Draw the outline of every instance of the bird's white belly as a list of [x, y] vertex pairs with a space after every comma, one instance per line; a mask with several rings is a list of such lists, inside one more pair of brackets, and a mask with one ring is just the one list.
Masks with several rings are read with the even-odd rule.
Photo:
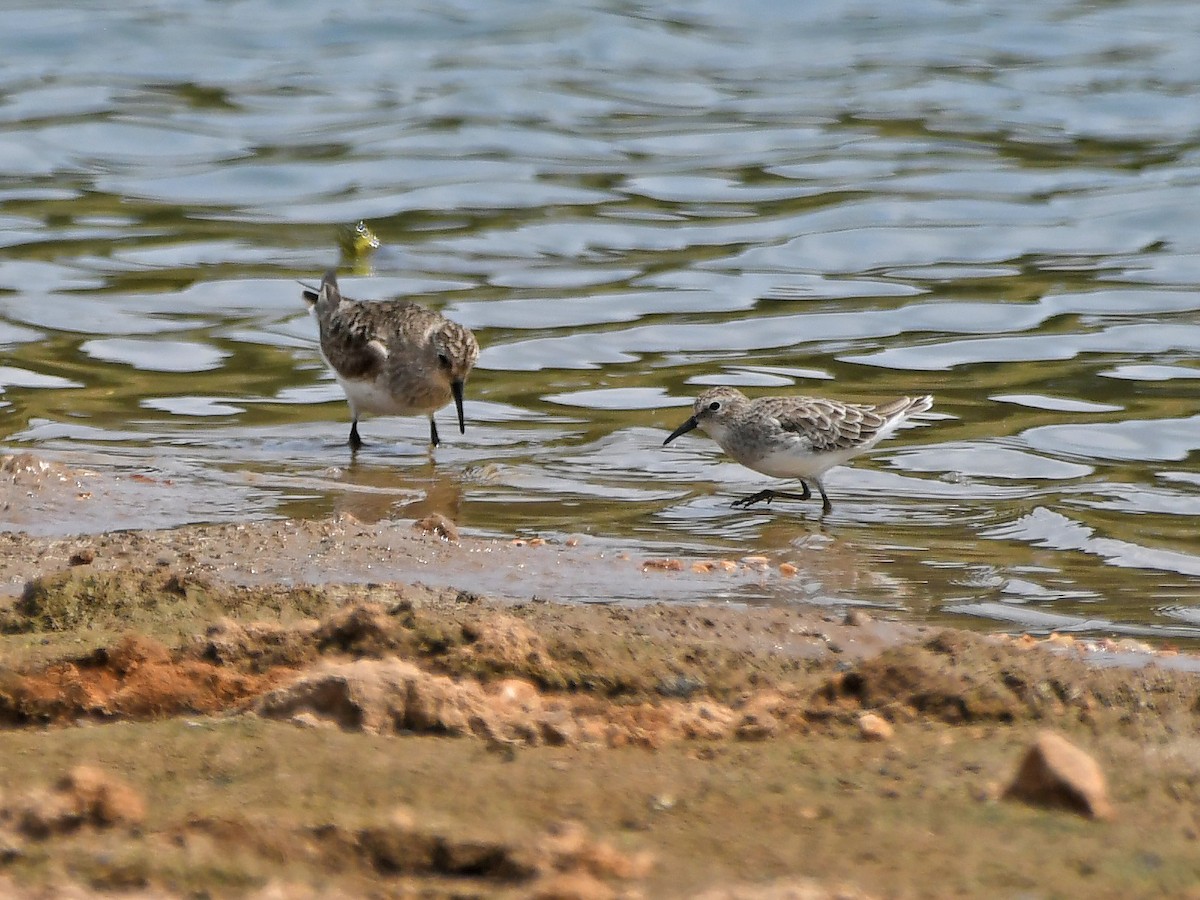
[[351, 408], [355, 415], [366, 413], [378, 415], [410, 415], [429, 412], [435, 407], [413, 405], [387, 389], [382, 379], [372, 380], [364, 380], [347, 379], [335, 373], [337, 380], [343, 389]]
[[832, 467], [843, 464], [859, 452], [857, 448], [816, 454], [797, 448], [791, 451], [778, 449], [768, 451], [760, 455], [752, 457], [743, 456], [737, 460], [747, 467], [766, 475], [779, 478], [816, 478]]

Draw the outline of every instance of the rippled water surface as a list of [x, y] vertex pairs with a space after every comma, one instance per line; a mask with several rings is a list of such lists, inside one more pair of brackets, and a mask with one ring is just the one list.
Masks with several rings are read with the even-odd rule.
[[[72, 464], [172, 479], [150, 522], [323, 515], [343, 509], [368, 520], [437, 508], [483, 533], [596, 534], [666, 550], [765, 555], [798, 563], [803, 574], [762, 588], [771, 601], [862, 599], [931, 619], [1190, 637], [1200, 635], [1200, 406], [1195, 399], [1200, 370], [1200, 5], [1163, 0], [797, 3], [451, 2], [412, 4], [182, 0], [170, 3], [7, 4], [0, 84], [0, 437], [6, 450], [27, 450]], [[337, 228], [364, 219], [385, 245], [366, 262], [341, 261], [344, 291], [363, 298], [411, 296], [473, 327], [485, 349], [470, 384], [465, 438], [441, 415], [446, 442], [430, 460], [423, 419], [365, 419], [366, 448], [350, 463], [346, 403], [321, 361], [297, 285], [339, 261]], [[703, 436], [659, 446], [701, 388], [735, 384], [751, 394], [814, 393], [858, 401], [933, 392], [935, 415], [826, 479], [836, 510], [821, 522], [814, 503], [731, 510], [732, 499], [772, 483], [730, 462]]]

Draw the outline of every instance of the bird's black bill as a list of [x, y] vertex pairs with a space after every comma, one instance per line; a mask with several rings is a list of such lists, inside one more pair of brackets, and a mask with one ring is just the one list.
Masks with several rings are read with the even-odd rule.
[[698, 421], [696, 417], [692, 416], [672, 432], [663, 442], [664, 446], [684, 434], [689, 432], [698, 427]]
[[314, 304], [317, 302], [319, 293], [319, 288], [304, 282], [297, 282], [304, 288], [303, 295], [304, 299], [310, 304]]
[[460, 426], [460, 434], [465, 434], [465, 424], [463, 408], [463, 394], [464, 386], [462, 381], [454, 381], [451, 385], [451, 389], [456, 408], [459, 426]]

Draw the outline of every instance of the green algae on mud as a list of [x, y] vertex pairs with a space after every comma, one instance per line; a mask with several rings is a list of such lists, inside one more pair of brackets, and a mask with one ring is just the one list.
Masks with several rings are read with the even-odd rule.
[[0, 633], [26, 633], [34, 631], [108, 630], [161, 628], [174, 624], [207, 623], [222, 615], [251, 614], [259, 618], [272, 616], [284, 621], [328, 611], [334, 602], [328, 595], [310, 588], [290, 588], [285, 592], [277, 588], [235, 588], [198, 576], [176, 572], [162, 567], [152, 569], [129, 567], [107, 572], [96, 572], [80, 567], [32, 579], [10, 611], [0, 611]]

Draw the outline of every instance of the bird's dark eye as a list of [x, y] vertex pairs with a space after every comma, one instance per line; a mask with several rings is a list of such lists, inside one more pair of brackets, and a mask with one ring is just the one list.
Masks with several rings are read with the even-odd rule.
[[719, 401], [714, 401], [709, 404], [708, 409], [713, 412], [720, 410], [721, 405]]
[[442, 368], [447, 369], [451, 368], [451, 362], [447, 354], [443, 353], [438, 353], [438, 360], [439, 364]]

